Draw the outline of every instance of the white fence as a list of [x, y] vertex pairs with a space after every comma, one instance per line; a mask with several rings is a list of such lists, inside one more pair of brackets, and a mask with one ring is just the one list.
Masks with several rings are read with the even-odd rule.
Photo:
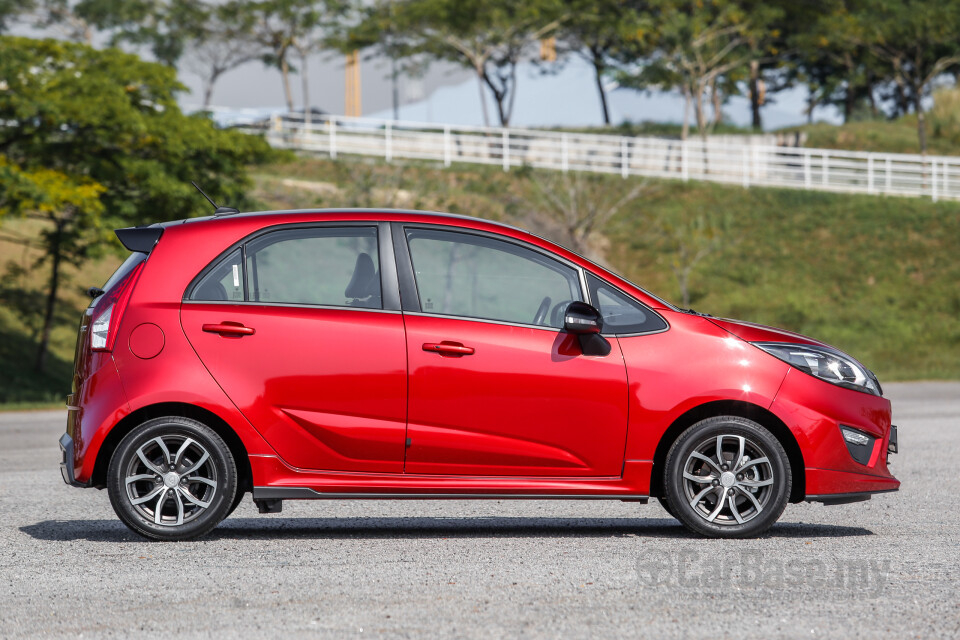
[[685, 141], [658, 138], [554, 132], [537, 130], [459, 126], [334, 116], [318, 116], [308, 123], [299, 115], [273, 116], [266, 137], [273, 146], [327, 154], [334, 158], [341, 154], [379, 156], [389, 162], [396, 158], [442, 161], [447, 166], [455, 162], [503, 166], [504, 171], [525, 166], [565, 171], [580, 171], [680, 179], [733, 183], [748, 187], [755, 185], [841, 192], [941, 198], [960, 198], [960, 157], [873, 153], [769, 145], [693, 139]]

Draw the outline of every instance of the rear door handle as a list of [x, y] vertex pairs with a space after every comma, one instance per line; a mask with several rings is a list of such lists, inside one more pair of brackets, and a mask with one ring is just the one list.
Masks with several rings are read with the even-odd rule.
[[239, 337], [251, 335], [255, 334], [255, 329], [250, 327], [246, 327], [238, 323], [225, 322], [216, 324], [203, 324], [202, 329], [204, 332], [217, 333], [223, 336], [234, 336]]
[[448, 356], [460, 356], [471, 355], [475, 353], [475, 349], [471, 347], [465, 346], [459, 343], [445, 341], [440, 343], [425, 343], [421, 346], [424, 351], [436, 353]]

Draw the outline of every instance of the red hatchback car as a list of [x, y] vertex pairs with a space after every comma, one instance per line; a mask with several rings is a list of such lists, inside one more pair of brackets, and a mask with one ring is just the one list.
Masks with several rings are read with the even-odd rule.
[[179, 540], [206, 534], [233, 511], [247, 491], [263, 513], [278, 512], [286, 499], [399, 498], [656, 499], [689, 529], [709, 537], [747, 537], [768, 530], [790, 501], [853, 502], [900, 487], [886, 465], [897, 444], [889, 403], [872, 373], [847, 354], [800, 335], [681, 310], [579, 256], [519, 229], [469, 217], [409, 211], [339, 210], [231, 214], [117, 230], [120, 240], [132, 253], [87, 308], [80, 327], [66, 433], [61, 437], [63, 479], [73, 486], [107, 488], [114, 510], [131, 529], [149, 538]]

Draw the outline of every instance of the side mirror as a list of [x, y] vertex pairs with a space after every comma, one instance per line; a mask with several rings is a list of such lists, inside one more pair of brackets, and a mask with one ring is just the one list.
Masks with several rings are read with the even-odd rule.
[[589, 356], [607, 356], [611, 351], [611, 344], [600, 335], [603, 325], [602, 315], [596, 308], [584, 302], [574, 301], [567, 306], [564, 315], [564, 329], [569, 333], [577, 336], [583, 354]]
[[567, 332], [579, 335], [598, 334], [601, 332], [603, 323], [601, 314], [596, 308], [584, 302], [574, 301], [569, 304], [566, 309], [564, 315], [564, 328]]

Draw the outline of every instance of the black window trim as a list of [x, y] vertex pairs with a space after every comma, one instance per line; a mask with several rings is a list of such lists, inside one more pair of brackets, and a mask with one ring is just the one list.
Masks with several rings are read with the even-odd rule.
[[[215, 257], [193, 278], [185, 289], [181, 301], [185, 304], [205, 304], [335, 309], [352, 311], [381, 312], [397, 313], [401, 311], [400, 294], [391, 223], [377, 220], [324, 221], [301, 223], [280, 224], [263, 227], [233, 243]], [[378, 256], [379, 260], [382, 308], [374, 309], [341, 305], [327, 305], [300, 303], [265, 302], [249, 300], [246, 263], [246, 245], [262, 236], [279, 231], [320, 228], [332, 228], [357, 227], [375, 228], [377, 234]], [[219, 266], [221, 261], [239, 248], [241, 251], [244, 269], [244, 300], [218, 301], [194, 300], [190, 298], [197, 286], [209, 272]]]
[[664, 316], [594, 271], [588, 270], [573, 262], [542, 248], [519, 239], [486, 231], [441, 224], [393, 222], [393, 244], [397, 259], [397, 270], [403, 313], [412, 315], [444, 318], [562, 332], [559, 328], [489, 319], [433, 313], [422, 310], [406, 236], [406, 229], [438, 230], [479, 236], [510, 243], [535, 252], [577, 271], [583, 300], [595, 307], [587, 280], [587, 274], [592, 275], [615, 291], [644, 308], [651, 314], [661, 319], [664, 324], [663, 328], [650, 331], [630, 333], [613, 333], [604, 331], [601, 335], [608, 337], [625, 338], [657, 334], [670, 330], [670, 324]]
[[539, 254], [550, 260], [572, 269], [576, 272], [582, 299], [589, 302], [589, 293], [582, 267], [564, 258], [544, 249], [518, 239], [491, 232], [441, 224], [433, 224], [394, 222], [393, 238], [398, 259], [397, 264], [400, 281], [401, 298], [403, 299], [403, 312], [412, 315], [444, 318], [544, 330], [558, 333], [563, 331], [561, 328], [502, 320], [443, 314], [425, 311], [421, 307], [420, 300], [406, 234], [407, 229], [413, 230], [440, 231], [477, 236], [508, 243]]
[[[589, 274], [610, 288], [624, 297], [632, 301], [654, 316], [658, 317], [664, 324], [664, 328], [647, 331], [625, 333], [601, 332], [605, 336], [614, 336], [618, 338], [623, 338], [650, 335], [664, 332], [670, 330], [670, 324], [661, 314], [633, 296], [594, 272], [590, 271]], [[585, 277], [585, 285], [589, 294], [590, 288]], [[599, 306], [592, 302], [590, 304], [599, 310]]]

